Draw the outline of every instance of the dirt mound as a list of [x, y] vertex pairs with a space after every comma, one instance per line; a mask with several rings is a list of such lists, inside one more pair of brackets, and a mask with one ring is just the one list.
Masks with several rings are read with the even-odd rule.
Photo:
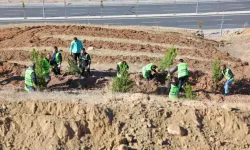
[[22, 86], [24, 85], [23, 81], [24, 79], [23, 75], [26, 68], [27, 68], [26, 66], [15, 63], [4, 62], [0, 62], [0, 87], [7, 86], [13, 87], [17, 88]]
[[52, 79], [48, 85], [49, 89], [53, 91], [64, 91], [76, 89], [81, 90], [87, 90], [85, 89], [91, 90], [99, 88], [99, 89], [103, 88], [108, 85], [111, 79], [110, 77], [99, 77], [95, 76], [85, 77], [83, 78], [79, 76], [67, 75], [68, 76], [63, 76], [57, 77], [53, 76]]
[[1, 76], [14, 76], [21, 75], [23, 74], [25, 69], [27, 68], [26, 66], [15, 63], [10, 63], [5, 61], [3, 62], [0, 61], [0, 68]]
[[201, 103], [170, 103], [162, 99], [146, 96], [143, 94], [133, 94], [127, 96], [112, 98], [109, 103], [92, 105], [88, 104], [69, 102], [59, 102], [23, 101], [19, 102], [7, 101], [4, 102], [8, 109], [1, 109], [3, 112], [0, 121], [0, 147], [4, 149], [59, 149], [117, 149], [122, 144], [132, 149], [188, 149], [219, 149], [222, 147], [226, 149], [244, 149], [246, 150], [250, 148], [249, 142], [250, 138], [249, 133], [249, 111], [237, 109], [230, 109], [230, 106], [225, 105], [225, 109], [207, 106]]

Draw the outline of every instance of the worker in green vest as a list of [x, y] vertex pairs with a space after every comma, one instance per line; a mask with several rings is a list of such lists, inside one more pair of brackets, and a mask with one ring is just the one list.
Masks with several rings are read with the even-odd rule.
[[120, 79], [121, 75], [121, 71], [123, 70], [127, 72], [129, 69], [129, 67], [126, 61], [120, 61], [122, 62], [118, 62], [117, 65], [117, 77], [119, 77]]
[[82, 49], [79, 59], [79, 67], [81, 70], [81, 76], [84, 76], [85, 70], [87, 71], [88, 75], [89, 76], [90, 76], [90, 72], [91, 58], [89, 54], [87, 53], [85, 48], [82, 48]]
[[36, 91], [36, 88], [37, 84], [38, 84], [36, 75], [35, 70], [35, 63], [33, 63], [25, 72], [25, 89], [27, 92], [31, 92]]
[[156, 73], [157, 71], [156, 70], [157, 66], [151, 63], [147, 65], [142, 68], [142, 72], [143, 78], [148, 79], [146, 80], [150, 80], [153, 79], [155, 75], [153, 74], [152, 73], [152, 72]]
[[181, 85], [179, 82], [179, 81], [177, 77], [173, 77], [175, 78], [172, 78], [171, 86], [169, 94], [169, 98], [173, 100], [173, 99], [177, 99], [178, 98]]
[[43, 64], [43, 70], [44, 68], [43, 73], [45, 76], [45, 81], [47, 85], [49, 83], [51, 79], [50, 74], [50, 67], [51, 55], [48, 54], [44, 59]]
[[179, 64], [171, 71], [169, 75], [171, 75], [175, 72], [178, 71], [178, 77], [181, 87], [184, 89], [186, 83], [188, 79], [189, 73], [188, 68], [188, 64], [183, 61], [185, 60], [181, 59], [179, 60]]
[[232, 69], [229, 69], [225, 64], [220, 67], [221, 69], [222, 78], [225, 77], [227, 81], [226, 82], [224, 85], [224, 89], [225, 91], [224, 95], [227, 96], [229, 95], [229, 87], [234, 81], [234, 75], [231, 70]]
[[51, 62], [50, 62], [53, 67], [52, 71], [53, 71], [55, 75], [60, 75], [60, 72], [62, 60], [62, 55], [60, 51], [57, 46], [54, 46], [54, 54], [53, 52], [52, 57]]

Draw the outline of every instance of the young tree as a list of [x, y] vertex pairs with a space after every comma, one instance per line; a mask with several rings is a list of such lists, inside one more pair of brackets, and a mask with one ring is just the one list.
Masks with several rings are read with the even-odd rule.
[[72, 75], [80, 74], [81, 72], [80, 68], [78, 66], [75, 62], [75, 61], [69, 58], [68, 61], [68, 73]]
[[112, 91], [117, 92], [128, 92], [133, 85], [133, 81], [129, 78], [129, 73], [127, 71], [125, 67], [121, 69], [120, 74], [121, 72], [121, 77], [115, 77], [113, 81], [112, 82]]
[[202, 38], [204, 38], [204, 34], [202, 29], [203, 27], [203, 21], [197, 21], [197, 25], [199, 30], [197, 31], [196, 35]]
[[192, 100], [195, 99], [195, 96], [192, 90], [192, 86], [190, 84], [186, 84], [184, 91], [185, 89], [185, 98]]
[[173, 62], [177, 55], [177, 49], [173, 46], [169, 48], [167, 52], [162, 59], [160, 65], [160, 70], [165, 70], [167, 68], [169, 72], [171, 65], [173, 65]]
[[217, 88], [219, 86], [217, 85], [221, 78], [222, 77], [220, 69], [221, 64], [221, 60], [218, 58], [217, 58], [213, 61], [212, 66], [212, 76], [213, 88], [214, 92]]
[[45, 81], [45, 77], [43, 73], [44, 69], [43, 67], [44, 63], [44, 56], [39, 54], [39, 52], [37, 50], [33, 49], [32, 54], [32, 58], [31, 58], [34, 63], [35, 61], [35, 71], [38, 83], [38, 90], [41, 91], [45, 89], [46, 87], [47, 86]]

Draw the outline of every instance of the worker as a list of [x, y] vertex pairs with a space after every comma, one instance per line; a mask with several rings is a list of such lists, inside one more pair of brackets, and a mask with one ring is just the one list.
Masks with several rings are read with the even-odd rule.
[[52, 67], [53, 65], [53, 69], [52, 69], [55, 75], [60, 75], [61, 64], [62, 62], [62, 57], [61, 52], [58, 50], [57, 46], [54, 46], [54, 53], [52, 54], [52, 58], [50, 63], [51, 65]]
[[179, 82], [179, 81], [177, 77], [173, 77], [175, 78], [172, 78], [171, 86], [169, 94], [169, 98], [172, 99], [177, 99], [179, 95], [179, 92], [181, 85]]
[[147, 65], [142, 68], [142, 74], [145, 79], [150, 80], [154, 78], [154, 74], [152, 74], [152, 72], [156, 73], [157, 71], [156, 70], [157, 66], [151, 63]]
[[49, 83], [51, 79], [50, 74], [50, 67], [51, 55], [47, 54], [45, 58], [44, 57], [43, 66], [43, 70], [44, 68], [43, 73], [45, 76], [45, 81], [47, 85]]
[[227, 96], [229, 95], [229, 87], [234, 81], [234, 75], [231, 70], [232, 69], [230, 69], [224, 64], [225, 65], [221, 65], [220, 69], [221, 69], [222, 78], [221, 79], [224, 77], [225, 77], [227, 81], [226, 82], [224, 85], [224, 89], [225, 91], [224, 95]]
[[186, 64], [183, 59], [180, 59], [179, 62], [179, 64], [171, 71], [169, 75], [171, 75], [175, 72], [178, 71], [178, 78], [182, 89], [184, 89], [186, 83], [188, 79], [189, 74], [187, 62]]
[[126, 61], [120, 61], [122, 62], [118, 62], [117, 65], [117, 77], [119, 77], [120, 79], [121, 75], [121, 72], [124, 68], [124, 72], [125, 70], [127, 72], [129, 68], [129, 67]]
[[79, 40], [75, 37], [74, 37], [72, 42], [71, 43], [70, 49], [70, 53], [73, 58], [74, 61], [77, 65], [77, 59], [79, 59], [80, 55], [82, 49], [84, 48], [81, 40]]
[[90, 70], [91, 60], [90, 55], [86, 52], [85, 48], [83, 48], [79, 58], [79, 67], [81, 70], [81, 76], [83, 76], [85, 72], [85, 68], [88, 74], [89, 77], [90, 75]]
[[35, 63], [33, 63], [25, 72], [25, 89], [27, 92], [31, 92], [36, 91], [37, 84], [38, 84], [36, 75], [35, 70]]

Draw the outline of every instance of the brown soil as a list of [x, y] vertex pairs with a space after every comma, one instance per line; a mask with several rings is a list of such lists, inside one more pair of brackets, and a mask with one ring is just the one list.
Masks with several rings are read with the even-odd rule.
[[[134, 81], [134, 85], [129, 94], [110, 93], [108, 89], [112, 79], [116, 75], [115, 68], [95, 70], [91, 70], [92, 76], [83, 78], [75, 75], [68, 75], [66, 69], [62, 70], [62, 75], [56, 77], [51, 74], [52, 79], [45, 92], [27, 93], [23, 92], [24, 82], [23, 75], [27, 66], [16, 63], [0, 62], [0, 150], [5, 149], [39, 149], [82, 150], [91, 149], [96, 150], [117, 149], [128, 146], [130, 150], [175, 149], [240, 149], [245, 150], [250, 149], [249, 110], [250, 79], [248, 63], [242, 61], [231, 56], [226, 52], [220, 51], [218, 47], [222, 42], [197, 38], [190, 33], [141, 31], [129, 29], [118, 29], [84, 26], [61, 26], [49, 25], [43, 26], [22, 27], [0, 29], [0, 60], [30, 62], [31, 49], [36, 48], [43, 54], [51, 53], [52, 46], [58, 46], [62, 51], [64, 62], [69, 58], [68, 48], [71, 41], [63, 38], [63, 36], [83, 36], [106, 38], [117, 38], [115, 41], [95, 40], [87, 40], [86, 46], [95, 48], [90, 52], [93, 64], [98, 65], [114, 64], [121, 60], [127, 60], [130, 66], [137, 65], [137, 73], [131, 73], [130, 78]], [[188, 63], [190, 70], [189, 82], [198, 96], [197, 101], [167, 101], [168, 83], [165, 83], [165, 75], [157, 74], [155, 80], [147, 81], [141, 77], [141, 66], [150, 62], [159, 63], [161, 57], [153, 57], [149, 54], [164, 54], [168, 49], [160, 44], [173, 44], [179, 47], [177, 57], [182, 58]], [[230, 66], [235, 76], [236, 82], [230, 87], [233, 95], [226, 97], [222, 96], [223, 86], [218, 89], [218, 94], [211, 93], [212, 89], [211, 72], [211, 61], [218, 56], [222, 61]], [[112, 50], [118, 52], [111, 56], [94, 53], [95, 49], [99, 51]], [[138, 44], [126, 42], [124, 39], [138, 40]], [[133, 55], [133, 52], [145, 52], [144, 56]], [[122, 56], [121, 51], [131, 52], [131, 55]], [[52, 35], [63, 35], [59, 40]], [[139, 42], [149, 42], [148, 46]], [[123, 39], [123, 42], [118, 42], [117, 39]], [[174, 66], [179, 62], [175, 61]]]
[[[178, 54], [188, 63], [192, 73], [191, 72], [190, 82], [195, 90], [208, 92], [211, 91], [211, 63], [214, 58], [219, 57], [224, 62], [231, 66], [237, 80], [235, 83], [234, 87], [243, 87], [232, 92], [235, 93], [248, 94], [249, 85], [243, 81], [249, 81], [250, 77], [248, 71], [250, 68], [247, 63], [243, 62], [239, 59], [231, 57], [227, 52], [222, 52], [217, 49], [220, 43], [215, 41], [197, 38], [191, 34], [185, 34], [174, 32], [168, 32], [158, 33], [128, 29], [117, 29], [96, 27], [84, 26], [63, 26], [47, 25], [45, 26], [41, 26], [6, 28], [0, 30], [0, 59], [10, 61], [29, 61], [30, 59], [32, 46], [37, 48], [57, 46], [65, 48], [65, 47], [69, 47], [71, 41], [61, 38], [50, 37], [50, 35], [79, 36], [85, 35], [83, 36], [123, 39], [138, 40], [138, 44], [134, 44], [114, 41], [106, 41], [96, 40], [92, 41], [87, 39], [86, 46], [105, 51], [107, 49], [118, 51], [140, 52], [157, 53], [161, 53], [163, 54], [168, 50], [164, 47], [153, 45], [141, 45], [140, 41], [153, 43], [172, 44], [189, 48], [188, 49], [182, 48], [178, 48]], [[152, 62], [158, 64], [161, 58], [156, 58], [149, 55], [133, 56], [126, 56], [120, 55], [112, 56], [96, 54], [92, 54], [92, 63], [115, 63], [121, 60], [125, 60], [130, 63], [146, 64]], [[148, 87], [144, 89], [137, 88], [133, 89], [135, 92], [154, 91], [155, 87], [160, 85], [153, 83], [149, 83], [150, 87], [144, 85], [144, 81], [136, 78], [135, 83], [139, 85], [140, 83], [142, 88]], [[65, 61], [70, 57], [67, 48], [62, 53]], [[51, 50], [45, 50], [41, 53], [51, 53]], [[18, 47], [18, 51], [14, 49]], [[176, 65], [177, 61], [173, 64]], [[97, 79], [93, 79], [94, 82]], [[69, 83], [66, 80], [65, 83]]]
[[164, 98], [148, 96], [149, 95], [137, 93], [137, 94], [118, 96], [109, 98], [110, 102], [103, 104], [99, 104], [93, 105], [80, 102], [64, 101], [37, 101], [29, 100], [16, 102], [10, 101], [2, 101], [5, 108], [0, 119], [0, 147], [3, 149], [59, 149], [63, 150], [70, 149], [116, 149], [122, 144], [126, 145], [131, 149], [145, 150], [148, 149], [213, 149], [236, 149], [246, 150], [250, 148], [249, 141], [250, 141], [249, 130], [249, 112], [240, 107], [236, 108], [229, 104], [223, 104], [219, 106], [204, 103], [194, 102], [174, 102], [176, 103], [167, 102]]

